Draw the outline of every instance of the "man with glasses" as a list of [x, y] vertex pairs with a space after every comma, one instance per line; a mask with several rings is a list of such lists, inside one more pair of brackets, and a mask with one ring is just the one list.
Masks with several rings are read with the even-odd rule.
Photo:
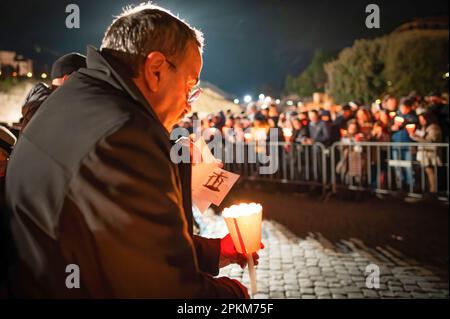
[[105, 33], [100, 51], [89, 46], [87, 53], [87, 67], [74, 74], [44, 104], [27, 127], [12, 154], [7, 175], [7, 202], [10, 213], [10, 225], [17, 257], [11, 275], [13, 294], [21, 297], [165, 298], [248, 298], [247, 289], [234, 279], [213, 277], [225, 258], [234, 263], [233, 252], [227, 256], [227, 239], [201, 243], [193, 240], [189, 197], [183, 189], [179, 168], [170, 159], [171, 142], [169, 136], [171, 129], [191, 108], [191, 104], [200, 92], [196, 87], [202, 66], [202, 34], [161, 7], [148, 4], [127, 10], [113, 21]]

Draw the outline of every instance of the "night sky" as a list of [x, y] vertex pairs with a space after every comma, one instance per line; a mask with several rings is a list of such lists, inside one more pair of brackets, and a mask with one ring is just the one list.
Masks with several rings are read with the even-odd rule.
[[[227, 92], [241, 96], [248, 93], [254, 96], [267, 87], [271, 87], [277, 92], [281, 91], [287, 73], [298, 73], [307, 66], [314, 51], [319, 48], [330, 51], [337, 51], [352, 44], [355, 39], [376, 37], [390, 32], [403, 23], [417, 17], [448, 16], [448, 0], [404, 1], [361, 0], [357, 1], [310, 1], [228, 0], [224, 1], [210, 0], [160, 0], [154, 2], [177, 13], [191, 24], [204, 32], [206, 41], [202, 79], [215, 84]], [[57, 57], [71, 51], [85, 52], [86, 45], [91, 44], [98, 47], [104, 31], [112, 20], [112, 16], [120, 13], [123, 6], [141, 1], [85, 0], [58, 1], [42, 0], [0, 0], [0, 50], [14, 50], [35, 60], [37, 65], [50, 64]], [[365, 24], [366, 15], [365, 8], [368, 3], [377, 3], [381, 8], [381, 29], [366, 29]], [[79, 4], [81, 15], [81, 29], [67, 29], [65, 25], [65, 9], [68, 3]], [[40, 53], [36, 51], [36, 46], [40, 48]]]

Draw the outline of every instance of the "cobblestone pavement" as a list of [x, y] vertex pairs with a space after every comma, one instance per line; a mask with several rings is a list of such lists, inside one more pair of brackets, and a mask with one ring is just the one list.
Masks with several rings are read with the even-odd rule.
[[[367, 247], [360, 241], [356, 239], [342, 240], [336, 244], [328, 241], [319, 234], [310, 234], [305, 238], [299, 238], [282, 225], [274, 221], [264, 221], [262, 227], [262, 238], [265, 248], [259, 252], [260, 257], [259, 264], [256, 268], [257, 277], [258, 293], [254, 298], [281, 298], [324, 299], [333, 298], [337, 299], [354, 298], [449, 298], [448, 281], [444, 281], [415, 261], [406, 257], [399, 252], [390, 247], [379, 247], [375, 249]], [[217, 238], [222, 237], [228, 233], [225, 223], [222, 217], [215, 215], [210, 211], [204, 215], [195, 217], [200, 226], [200, 234], [205, 237]], [[238, 265], [231, 265], [221, 269], [219, 276], [226, 276], [240, 280], [249, 288], [248, 269], [242, 270]], [[370, 264], [376, 264], [380, 270], [380, 284], [378, 289], [367, 289], [366, 284], [366, 267]]]

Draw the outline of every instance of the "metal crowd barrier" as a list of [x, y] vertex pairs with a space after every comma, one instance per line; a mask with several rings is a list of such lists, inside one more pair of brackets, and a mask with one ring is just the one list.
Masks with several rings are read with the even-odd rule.
[[449, 194], [449, 145], [442, 143], [408, 143], [364, 142], [352, 143], [336, 142], [330, 148], [331, 184], [331, 188], [335, 193], [340, 187], [352, 190], [367, 190], [382, 194], [402, 194], [413, 197], [422, 197], [426, 194], [433, 193], [448, 200]]
[[[233, 147], [224, 147], [222, 159], [225, 169], [240, 174], [242, 178], [249, 180], [275, 182], [304, 185], [311, 185], [320, 187], [325, 191], [329, 183], [326, 157], [327, 149], [320, 143], [309, 145], [295, 143], [277, 142], [269, 142], [264, 144], [246, 143], [229, 144]], [[261, 174], [260, 168], [268, 166], [267, 163], [263, 163], [257, 155], [264, 152], [269, 158], [272, 163], [278, 162], [276, 171], [270, 174]], [[244, 160], [230, 162], [225, 159], [232, 154], [235, 156], [238, 148], [244, 149]]]
[[[240, 174], [241, 178], [252, 181], [266, 181], [291, 184], [308, 185], [321, 187], [324, 192], [328, 190], [335, 192], [343, 189], [368, 191], [380, 194], [397, 194], [414, 197], [422, 197], [432, 191], [440, 198], [448, 201], [449, 193], [449, 145], [444, 143], [404, 143], [362, 142], [354, 143], [336, 142], [327, 149], [321, 142], [310, 145], [296, 143], [270, 142], [266, 144], [242, 143], [231, 144], [231, 147], [222, 147], [222, 159], [225, 169]], [[264, 164], [257, 154], [264, 153], [273, 161], [278, 161], [278, 166], [275, 172], [268, 174], [261, 174], [260, 168], [267, 166], [267, 160]], [[240, 158], [236, 158], [237, 147], [241, 149]], [[226, 160], [232, 156], [232, 161]]]

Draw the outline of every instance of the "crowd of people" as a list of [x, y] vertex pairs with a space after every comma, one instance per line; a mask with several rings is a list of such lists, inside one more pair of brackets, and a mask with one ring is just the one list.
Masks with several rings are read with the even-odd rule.
[[[201, 118], [195, 113], [179, 122], [177, 126], [182, 127], [195, 135], [201, 134], [208, 142], [221, 131], [223, 139], [233, 143], [267, 141], [274, 139], [269, 133], [272, 128], [278, 129], [276, 140], [284, 143], [284, 151], [292, 152], [292, 144], [309, 145], [320, 143], [326, 148], [337, 142], [347, 146], [339, 148], [335, 163], [336, 173], [349, 183], [349, 179], [361, 183], [367, 183], [372, 189], [386, 184], [387, 164], [390, 160], [405, 161], [417, 164], [425, 173], [426, 177], [427, 193], [437, 193], [438, 168], [443, 164], [439, 148], [428, 146], [422, 143], [448, 143], [448, 129], [449, 115], [448, 100], [440, 92], [432, 92], [426, 96], [421, 96], [414, 93], [399, 99], [391, 95], [376, 100], [369, 106], [354, 102], [338, 106], [319, 107], [315, 105], [299, 103], [295, 106], [280, 107], [277, 103], [252, 103], [244, 106], [242, 111], [238, 113], [229, 110], [207, 115]], [[414, 169], [396, 167], [395, 172], [397, 188], [412, 190], [418, 183], [418, 179], [414, 177]], [[386, 147], [375, 148], [383, 144], [366, 144], [360, 146], [362, 142], [420, 143], [417, 147], [411, 147], [411, 144], [401, 144], [388, 152]], [[194, 124], [195, 119], [199, 121], [197, 131]]]
[[370, 142], [448, 142], [448, 101], [438, 92], [433, 92], [424, 97], [415, 94], [399, 99], [390, 95], [375, 101], [372, 105], [368, 106], [354, 102], [335, 108], [324, 108], [312, 109], [299, 102], [297, 106], [286, 106], [283, 111], [276, 103], [258, 105], [257, 103], [249, 104], [241, 113], [236, 113], [229, 110], [207, 115], [200, 119], [196, 113], [189, 117], [185, 118], [177, 124], [193, 132], [193, 120], [201, 120], [201, 130], [209, 129], [213, 132], [220, 131], [226, 137], [232, 128], [234, 134], [233, 137], [236, 142], [255, 140], [264, 140], [269, 138], [269, 128], [279, 128], [279, 140], [304, 144], [321, 143], [328, 147], [338, 141]]

